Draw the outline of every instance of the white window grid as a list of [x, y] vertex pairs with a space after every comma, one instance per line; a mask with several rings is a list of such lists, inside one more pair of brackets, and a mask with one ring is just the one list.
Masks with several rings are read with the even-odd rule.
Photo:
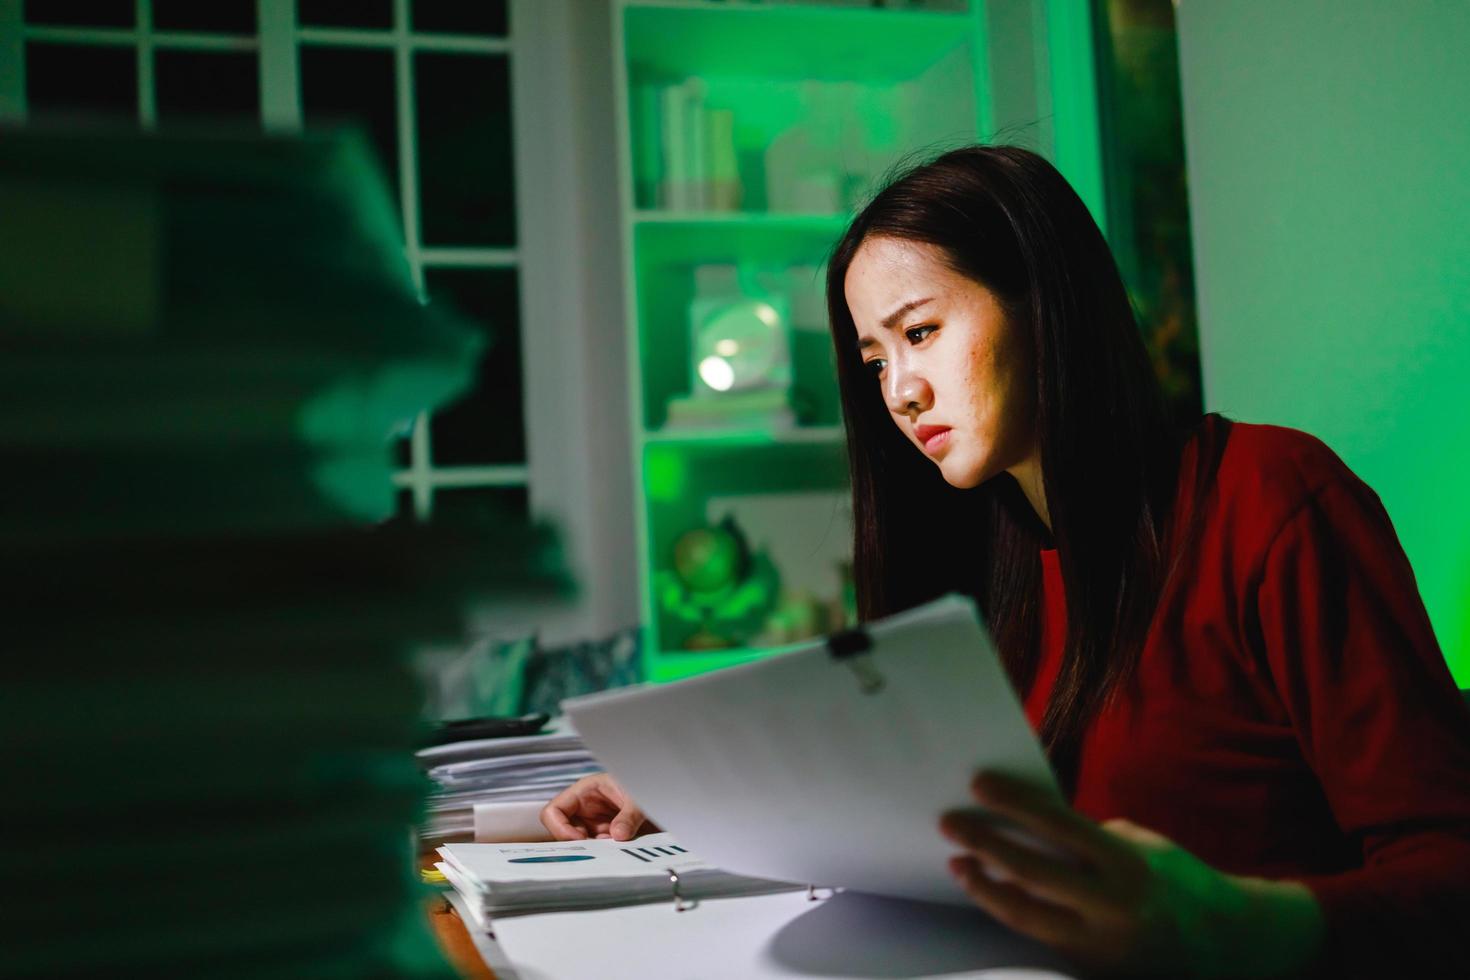
[[[133, 47], [137, 57], [137, 108], [140, 127], [151, 130], [158, 124], [153, 52], [159, 49], [202, 51], [257, 51], [262, 125], [269, 132], [293, 132], [302, 129], [302, 101], [297, 69], [300, 46], [381, 49], [394, 53], [399, 195], [406, 254], [416, 288], [423, 294], [426, 269], [517, 269], [520, 261], [517, 248], [426, 246], [420, 238], [416, 106], [414, 98], [413, 55], [418, 52], [469, 53], [511, 57], [513, 38], [414, 31], [410, 26], [410, 0], [394, 0], [392, 29], [360, 29], [298, 25], [295, 0], [257, 0], [257, 31], [256, 35], [156, 30], [153, 26], [152, 0], [135, 0], [135, 27], [125, 28], [32, 25], [24, 22], [23, 0], [0, 0], [0, 67], [0, 95], [0, 121], [26, 119], [25, 76], [21, 67], [25, 42], [35, 40], [76, 45]], [[415, 517], [423, 521], [431, 518], [436, 490], [480, 488], [525, 488], [528, 484], [527, 464], [433, 466], [429, 413], [420, 411], [411, 424], [409, 465], [393, 474], [394, 487], [411, 492]]]

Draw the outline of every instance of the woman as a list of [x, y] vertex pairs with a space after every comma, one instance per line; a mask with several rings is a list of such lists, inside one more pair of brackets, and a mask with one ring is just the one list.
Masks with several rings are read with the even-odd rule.
[[[1096, 967], [1127, 972], [1251, 976], [1466, 971], [1459, 931], [1470, 912], [1470, 718], [1448, 674], [1401, 547], [1376, 496], [1320, 442], [1298, 431], [1205, 418], [1182, 433], [1170, 422], [1109, 249], [1081, 201], [1044, 159], [1014, 147], [965, 147], [911, 170], [882, 191], [854, 220], [829, 261], [828, 300], [848, 434], [855, 521], [855, 562], [861, 617], [874, 619], [954, 590], [974, 595], [1071, 803], [986, 773], [971, 788], [980, 808], [1006, 815], [1072, 857], [1059, 859], [993, 834], [975, 810], [945, 814], [938, 827], [958, 849], [950, 869], [987, 913]], [[556, 837], [633, 836], [644, 816], [606, 775], [573, 785], [542, 812]]]

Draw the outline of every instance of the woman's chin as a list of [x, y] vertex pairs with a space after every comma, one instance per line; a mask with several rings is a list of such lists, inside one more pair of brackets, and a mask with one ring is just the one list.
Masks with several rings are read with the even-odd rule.
[[995, 474], [988, 472], [981, 461], [967, 460], [949, 455], [937, 463], [943, 478], [950, 485], [958, 489], [974, 489]]

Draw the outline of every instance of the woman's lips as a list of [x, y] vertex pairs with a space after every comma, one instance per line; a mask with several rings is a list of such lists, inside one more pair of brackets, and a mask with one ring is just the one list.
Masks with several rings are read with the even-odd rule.
[[951, 429], [947, 426], [921, 425], [916, 427], [915, 433], [925, 452], [932, 455], [947, 444]]

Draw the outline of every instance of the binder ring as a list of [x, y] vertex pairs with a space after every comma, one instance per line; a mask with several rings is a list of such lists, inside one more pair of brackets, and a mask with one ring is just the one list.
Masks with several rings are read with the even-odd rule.
[[680, 879], [678, 873], [671, 868], [666, 868], [670, 880], [674, 903], [675, 912], [682, 912], [696, 907], [697, 902], [686, 901], [681, 894], [680, 885]]

